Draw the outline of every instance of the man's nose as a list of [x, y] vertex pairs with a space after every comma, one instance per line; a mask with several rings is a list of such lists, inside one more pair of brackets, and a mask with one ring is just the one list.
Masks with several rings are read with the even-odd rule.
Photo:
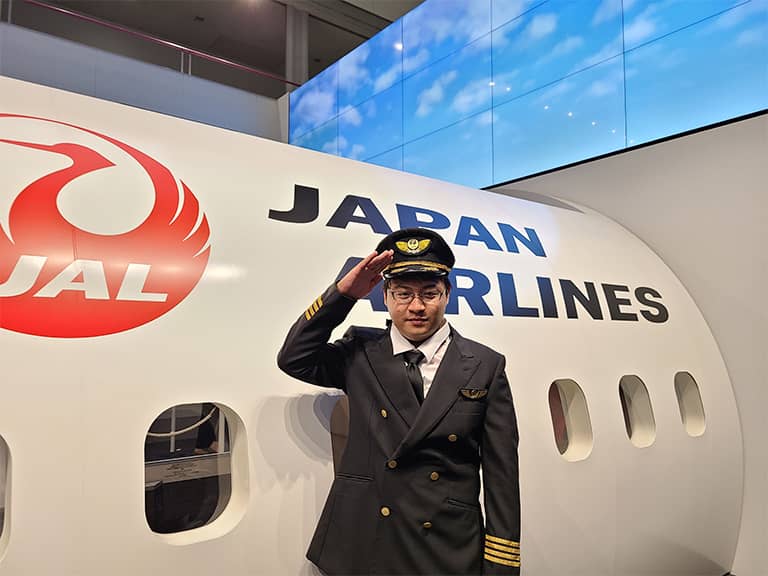
[[421, 296], [417, 294], [409, 304], [409, 310], [423, 310], [426, 308]]

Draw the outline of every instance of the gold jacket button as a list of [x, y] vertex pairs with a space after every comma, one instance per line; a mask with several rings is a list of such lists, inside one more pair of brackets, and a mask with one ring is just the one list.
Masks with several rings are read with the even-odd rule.
[[432, 523], [428, 521], [426, 521], [422, 524], [423, 528], [428, 529], [432, 528]]
[[456, 442], [458, 438], [456, 434], [451, 434], [448, 436], [448, 440], [451, 442]]
[[391, 512], [389, 508], [385, 506], [383, 507], [381, 507], [380, 512], [382, 516], [387, 517], [389, 516]]
[[387, 417], [388, 419], [388, 414], [387, 410], [382, 408], [380, 411], [381, 416], [386, 419]]
[[393, 460], [389, 460], [387, 463], [388, 468], [393, 469], [395, 469], [396, 468], [398, 464], [396, 460], [392, 459]]
[[440, 476], [438, 472], [434, 471], [430, 474], [430, 478], [433, 482], [434, 481], [438, 480]]

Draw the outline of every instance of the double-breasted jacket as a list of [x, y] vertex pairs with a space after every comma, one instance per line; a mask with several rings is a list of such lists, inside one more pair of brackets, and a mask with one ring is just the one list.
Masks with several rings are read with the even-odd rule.
[[[452, 574], [520, 574], [520, 512], [518, 470], [518, 433], [514, 405], [505, 372], [505, 357], [487, 347], [462, 337], [455, 329], [425, 401], [420, 406], [408, 380], [403, 359], [393, 356], [389, 330], [351, 327], [339, 341], [329, 342], [332, 330], [343, 322], [356, 301], [342, 296], [333, 284], [305, 311], [291, 329], [278, 356], [278, 366], [288, 374], [311, 384], [342, 389], [349, 398], [349, 433], [347, 446], [306, 556], [328, 575], [367, 574], [429, 575]], [[485, 518], [479, 504], [481, 467]]]

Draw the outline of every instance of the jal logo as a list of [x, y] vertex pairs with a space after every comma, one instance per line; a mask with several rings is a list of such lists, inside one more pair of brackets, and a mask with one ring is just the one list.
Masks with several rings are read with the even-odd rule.
[[160, 163], [134, 147], [100, 133], [60, 121], [0, 113], [0, 327], [19, 333], [60, 338], [91, 337], [117, 333], [141, 326], [167, 313], [184, 299], [198, 283], [209, 259], [209, 224], [191, 190]]

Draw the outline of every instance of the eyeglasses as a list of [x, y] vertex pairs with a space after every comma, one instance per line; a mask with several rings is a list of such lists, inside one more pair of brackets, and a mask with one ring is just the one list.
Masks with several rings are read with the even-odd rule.
[[407, 290], [389, 290], [397, 304], [410, 304], [417, 296], [425, 305], [436, 301], [445, 293], [443, 291], [435, 290], [426, 290], [422, 292], [415, 293]]

